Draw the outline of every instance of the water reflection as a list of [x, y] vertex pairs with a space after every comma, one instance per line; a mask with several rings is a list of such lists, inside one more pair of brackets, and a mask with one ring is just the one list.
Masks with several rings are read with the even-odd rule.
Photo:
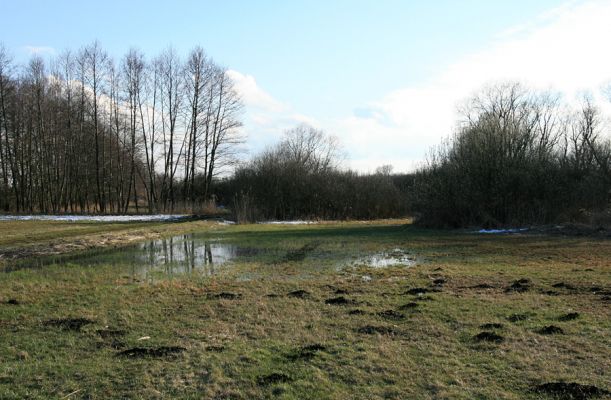
[[238, 246], [226, 243], [201, 240], [196, 240], [193, 235], [186, 235], [161, 239], [140, 244], [134, 253], [134, 259], [130, 260], [132, 265], [139, 266], [139, 270], [164, 272], [171, 274], [180, 274], [198, 271], [208, 275], [213, 275], [216, 268], [225, 264], [239, 256], [241, 250]]
[[221, 268], [236, 258], [252, 256], [258, 253], [257, 249], [241, 247], [233, 244], [189, 234], [155, 240], [119, 248], [98, 250], [72, 255], [46, 257], [33, 260], [27, 260], [8, 267], [5, 271], [12, 271], [25, 268], [38, 268], [53, 264], [60, 265], [74, 265], [92, 267], [102, 265], [125, 266], [131, 277], [138, 279], [150, 277], [158, 274], [167, 275], [173, 275], [191, 273], [199, 273], [205, 275], [214, 275]]

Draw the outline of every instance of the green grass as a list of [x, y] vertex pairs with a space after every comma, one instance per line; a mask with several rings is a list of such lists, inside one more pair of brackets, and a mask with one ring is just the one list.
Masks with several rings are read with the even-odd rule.
[[[185, 398], [253, 398], [536, 399], [542, 395], [532, 392], [533, 385], [558, 380], [588, 384], [611, 390], [608, 372], [611, 368], [611, 312], [605, 296], [590, 289], [596, 286], [611, 290], [611, 241], [529, 235], [487, 236], [419, 229], [395, 222], [279, 226], [255, 225], [222, 227], [211, 225], [173, 224], [170, 233], [200, 229], [207, 235], [247, 247], [266, 249], [253, 257], [241, 258], [232, 266], [211, 277], [192, 274], [135, 284], [123, 266], [103, 265], [93, 269], [69, 264], [0, 274], [0, 399], [41, 398]], [[337, 269], [340, 260], [359, 254], [391, 250], [398, 247], [412, 252], [421, 262], [413, 267], [371, 268], [364, 266]], [[152, 358], [127, 358], [116, 355], [122, 350], [137, 347], [153, 348], [161, 346], [179, 346], [186, 349], [181, 354]], [[473, 338], [485, 323], [500, 323], [503, 327], [493, 330], [505, 339], [500, 343], [477, 343]], [[65, 330], [45, 323], [50, 319], [79, 317], [94, 321], [78, 330]], [[432, 288], [433, 279], [445, 278], [446, 282], [440, 289], [420, 296], [405, 293], [411, 288]], [[515, 279], [530, 278], [531, 289], [521, 293], [504, 291]], [[300, 261], [289, 261], [286, 255], [314, 242], [318, 246]], [[535, 331], [550, 324], [563, 328], [563, 335], [541, 335]], [[353, 303], [346, 305], [327, 305], [324, 301], [341, 295]], [[104, 337], [97, 331], [111, 329], [123, 331], [114, 337]], [[559, 316], [578, 311], [578, 319], [559, 322]], [[507, 318], [513, 314], [528, 314], [526, 321], [510, 322]], [[290, 297], [288, 292], [301, 289], [310, 294], [303, 298]], [[391, 310], [404, 315], [392, 320], [380, 313]], [[574, 286], [574, 290], [551, 287], [559, 281]], [[234, 299], [216, 298], [220, 292], [236, 294]], [[387, 333], [364, 333], [362, 328], [383, 330]], [[402, 309], [403, 304], [417, 302], [416, 308]], [[310, 352], [303, 346], [321, 345]], [[489, 289], [473, 288], [482, 284], [491, 285]], [[9, 298], [18, 301], [17, 305], [7, 304]]]

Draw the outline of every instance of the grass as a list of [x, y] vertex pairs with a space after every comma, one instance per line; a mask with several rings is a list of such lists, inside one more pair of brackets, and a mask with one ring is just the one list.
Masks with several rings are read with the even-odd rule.
[[[43, 398], [185, 398], [250, 398], [529, 399], [542, 398], [533, 388], [542, 383], [558, 381], [575, 382], [611, 390], [608, 373], [611, 368], [611, 317], [609, 293], [611, 286], [611, 241], [605, 240], [527, 235], [489, 236], [417, 229], [400, 221], [387, 222], [328, 224], [304, 226], [220, 226], [191, 222], [167, 225], [129, 226], [146, 236], [145, 231], [165, 232], [204, 230], [203, 235], [266, 251], [238, 259], [232, 266], [211, 277], [189, 274], [142, 283], [134, 282], [124, 267], [110, 264], [89, 268], [73, 264], [49, 266], [38, 270], [21, 270], [0, 275], [0, 399]], [[363, 265], [338, 269], [339, 261], [354, 255], [390, 251], [396, 248], [406, 249], [421, 261], [416, 266], [375, 269]], [[140, 357], [120, 357], [120, 351], [136, 348], [157, 349], [177, 347], [177, 353]], [[83, 318], [90, 322], [77, 329], [50, 323], [50, 319]], [[49, 224], [68, 243], [80, 227]], [[474, 340], [481, 331], [491, 331], [502, 337], [501, 343]], [[529, 278], [526, 291], [506, 291], [514, 281]], [[564, 334], [542, 335], [536, 331], [551, 324], [561, 328]], [[110, 234], [98, 225], [83, 227], [93, 237]], [[45, 246], [51, 236], [42, 225], [38, 236]], [[344, 297], [348, 304], [325, 304], [328, 299]], [[427, 294], [407, 294], [414, 288], [427, 289]], [[578, 317], [564, 322], [562, 316], [578, 312]], [[30, 237], [27, 246], [41, 246]], [[482, 324], [501, 324], [484, 329]], [[18, 223], [11, 228], [18, 236]], [[289, 294], [302, 289], [301, 296]], [[303, 257], [291, 257], [303, 250]], [[524, 319], [509, 318], [517, 313]], [[434, 286], [435, 279], [446, 281]]]

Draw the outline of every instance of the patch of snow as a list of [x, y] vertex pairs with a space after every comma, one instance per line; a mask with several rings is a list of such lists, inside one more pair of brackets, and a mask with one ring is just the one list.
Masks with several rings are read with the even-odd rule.
[[290, 220], [292, 221], [273, 221], [259, 222], [259, 224], [278, 225], [303, 225], [316, 224], [319, 222], [315, 221], [294, 220]]
[[158, 214], [156, 215], [0, 215], [0, 221], [48, 221], [89, 222], [137, 222], [160, 221], [166, 221], [182, 219], [191, 217], [188, 215], [175, 214], [167, 215]]
[[474, 233], [487, 234], [499, 234], [512, 233], [516, 233], [523, 232], [528, 230], [528, 228], [513, 228], [509, 229], [480, 229], [479, 231], [475, 231]]

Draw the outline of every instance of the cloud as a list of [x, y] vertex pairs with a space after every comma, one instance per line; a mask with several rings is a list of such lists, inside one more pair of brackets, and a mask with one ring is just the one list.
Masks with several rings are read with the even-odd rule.
[[275, 113], [284, 111], [288, 108], [286, 105], [275, 99], [258, 85], [255, 79], [252, 75], [243, 74], [235, 70], [228, 70], [227, 73], [234, 83], [237, 91], [241, 96], [246, 106], [265, 111]]
[[31, 55], [35, 55], [34, 54], [38, 55], [51, 54], [49, 55], [55, 54], [56, 50], [52, 47], [46, 46], [32, 46], [28, 45], [23, 48]]
[[228, 75], [232, 80], [246, 107], [246, 114], [244, 120], [244, 130], [247, 136], [246, 148], [252, 155], [277, 142], [282, 137], [283, 132], [300, 124], [305, 123], [317, 127], [321, 126], [315, 118], [296, 112], [291, 106], [275, 98], [258, 85], [254, 77], [235, 70], [229, 70]]
[[575, 2], [571, 1], [540, 16], [534, 20], [500, 33], [492, 44], [484, 50], [467, 55], [421, 85], [397, 89], [363, 107], [356, 108], [354, 114], [328, 122], [331, 128], [343, 141], [355, 167], [372, 171], [381, 161], [404, 160], [394, 169], [398, 171], [412, 169], [422, 160], [429, 148], [439, 143], [453, 131], [457, 115], [456, 110], [459, 103], [483, 86], [492, 82], [515, 80], [536, 88], [559, 90], [569, 100], [576, 99], [585, 89], [597, 94], [611, 77], [611, 53], [607, 49], [611, 31], [611, 1]]

